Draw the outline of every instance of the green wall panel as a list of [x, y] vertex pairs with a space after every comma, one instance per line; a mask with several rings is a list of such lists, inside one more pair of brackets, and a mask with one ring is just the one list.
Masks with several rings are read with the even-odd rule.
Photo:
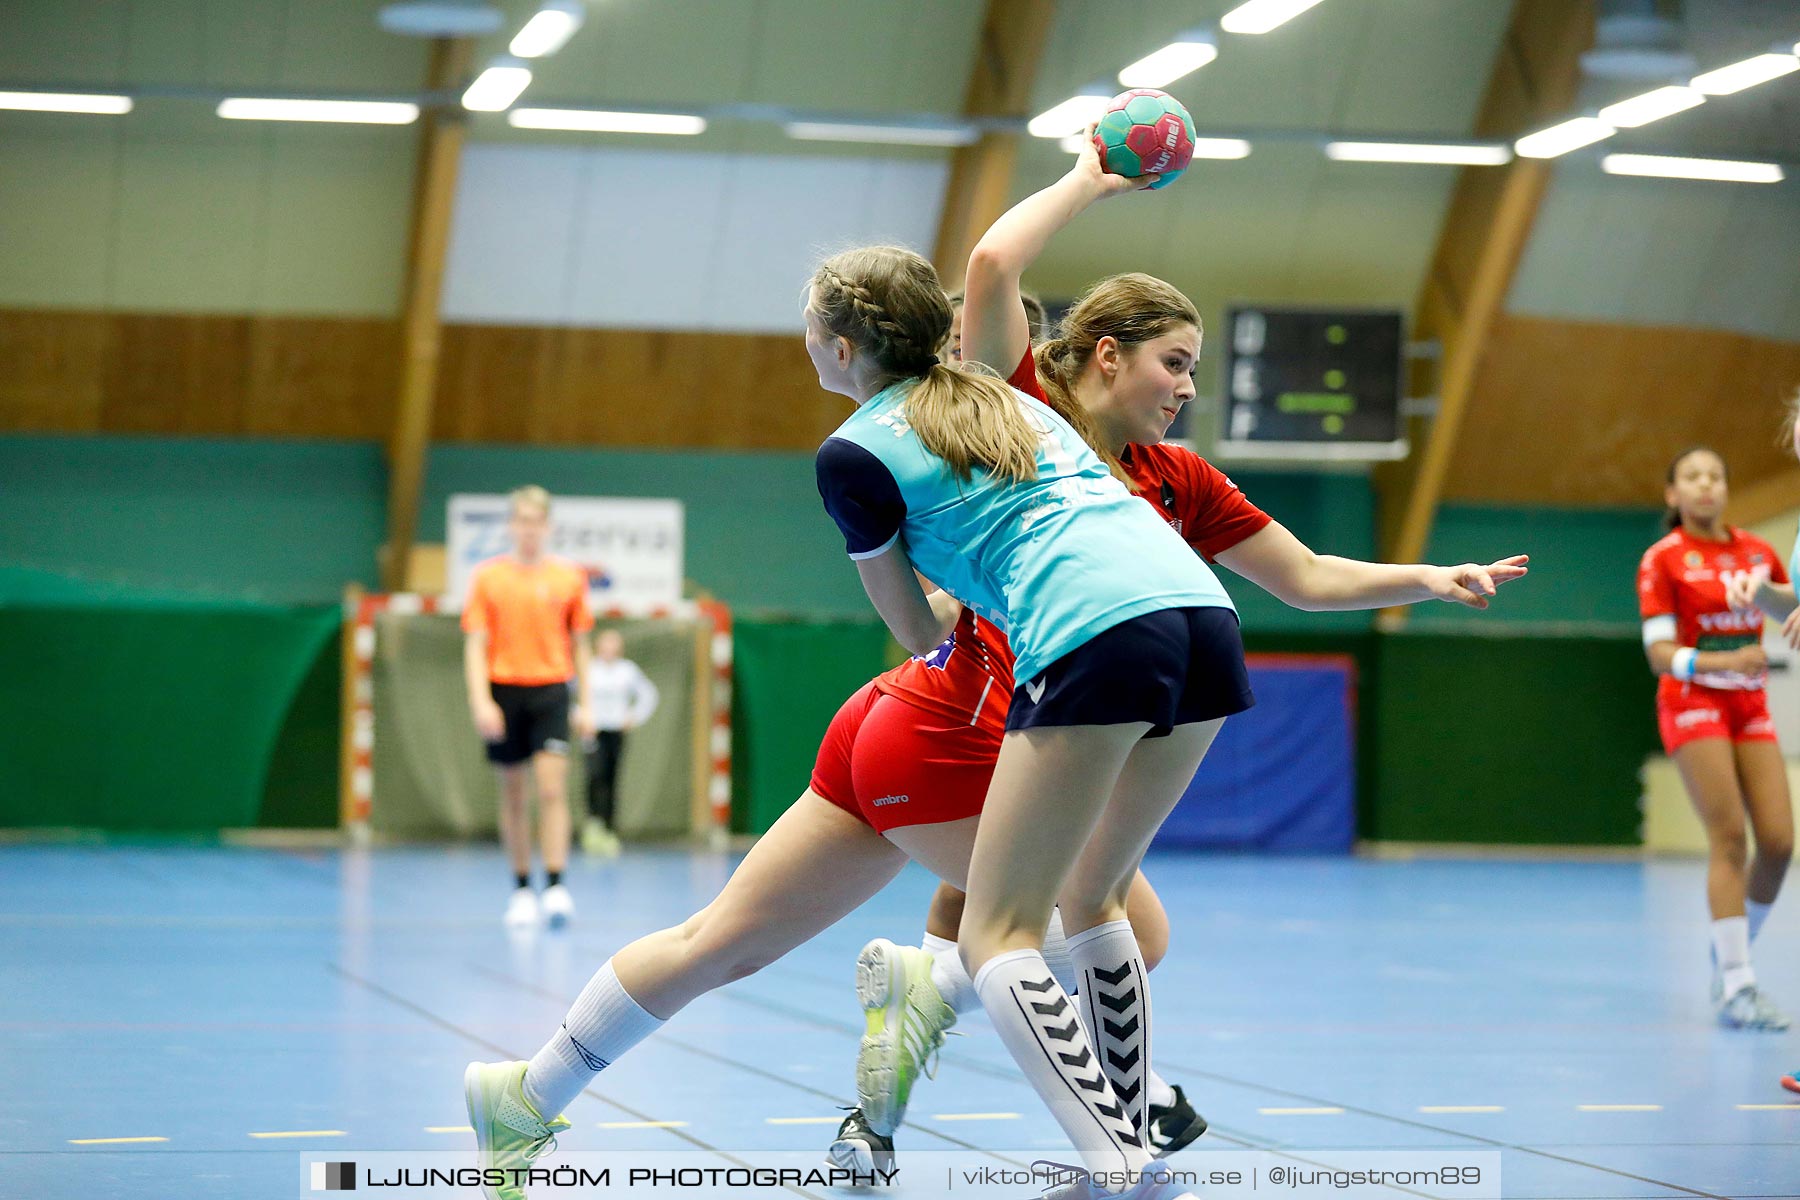
[[1520, 552], [1532, 555], [1531, 576], [1504, 589], [1497, 604], [1479, 616], [1457, 606], [1438, 603], [1419, 606], [1417, 621], [1434, 627], [1480, 621], [1637, 625], [1636, 571], [1643, 552], [1664, 533], [1658, 509], [1569, 509], [1523, 506], [1448, 505], [1441, 509], [1427, 556], [1434, 562], [1490, 561]]
[[209, 831], [258, 823], [270, 762], [294, 696], [340, 622], [337, 610], [262, 608], [247, 605], [119, 606], [99, 604], [88, 607], [0, 606], [0, 660], [7, 664], [8, 686], [0, 690], [0, 826], [70, 827], [160, 831]]
[[1637, 637], [1462, 636], [1419, 632], [1378, 638], [1375, 676], [1363, 694], [1376, 730], [1373, 788], [1362, 836], [1383, 840], [1535, 844], [1635, 844], [1639, 838], [1638, 775], [1643, 759], [1658, 748], [1653, 711], [1654, 686]]
[[383, 539], [385, 473], [378, 448], [370, 443], [205, 439], [54, 437], [0, 436], [0, 562], [125, 586], [288, 604], [335, 604], [346, 581], [373, 583], [376, 550]]
[[263, 828], [335, 828], [339, 822], [339, 764], [342, 696], [341, 624], [333, 622], [330, 635], [322, 642], [292, 698], [272, 747], [256, 825]]
[[736, 832], [762, 833], [807, 787], [819, 742], [832, 716], [850, 695], [893, 662], [896, 652], [884, 626], [877, 620], [818, 622], [772, 622], [741, 620], [734, 624], [733, 827]]

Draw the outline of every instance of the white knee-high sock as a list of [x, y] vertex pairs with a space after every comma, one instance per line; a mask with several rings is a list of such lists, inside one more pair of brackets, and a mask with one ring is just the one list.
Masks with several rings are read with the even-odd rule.
[[[920, 945], [934, 956], [932, 979], [944, 1001], [960, 1015], [979, 1006], [979, 998], [953, 941], [927, 932]], [[1053, 910], [1046, 930], [1043, 954], [1049, 968], [1059, 984], [1071, 997], [1077, 993], [1079, 986], [1070, 960], [1067, 942], [1059, 912]]]
[[961, 959], [955, 942], [947, 942], [944, 947], [934, 950], [931, 978], [944, 1002], [959, 1015], [980, 1007], [980, 1002], [973, 983]]
[[588, 982], [570, 1009], [557, 1033], [530, 1060], [523, 1083], [524, 1095], [541, 1117], [548, 1121], [561, 1114], [597, 1073], [666, 1023], [643, 1009], [622, 987], [610, 959]]
[[1755, 983], [1755, 975], [1751, 965], [1748, 920], [1744, 917], [1729, 917], [1712, 921], [1711, 936], [1717, 969], [1720, 973], [1724, 997], [1729, 998], [1738, 991]]
[[1772, 902], [1766, 903], [1747, 899], [1746, 906], [1746, 915], [1748, 926], [1748, 934], [1750, 941], [1754, 943], [1772, 907]]
[[1142, 1171], [1153, 1162], [1136, 1127], [1129, 1122], [1124, 1107], [1113, 1093], [1076, 1014], [1075, 1007], [1051, 974], [1040, 951], [1020, 950], [1002, 953], [986, 962], [975, 975], [975, 987], [998, 1034], [1091, 1172]]
[[1069, 947], [1059, 910], [1053, 909], [1045, 933], [1043, 952], [1047, 964], [1061, 986], [1072, 996], [1077, 995], [1081, 985], [1070, 959]]
[[1146, 1074], [1150, 1058], [1150, 1004], [1146, 970], [1129, 922], [1121, 919], [1086, 930], [1069, 938], [1069, 952], [1080, 982], [1080, 1002], [1085, 1022], [1115, 1095], [1124, 1104], [1133, 1129], [1143, 1133], [1148, 1096]]

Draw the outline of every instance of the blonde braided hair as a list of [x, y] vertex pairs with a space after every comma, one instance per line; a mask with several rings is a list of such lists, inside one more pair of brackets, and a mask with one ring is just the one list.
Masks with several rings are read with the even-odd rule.
[[918, 379], [905, 401], [906, 419], [927, 450], [943, 460], [957, 478], [967, 482], [976, 466], [1012, 483], [1036, 479], [1039, 433], [1026, 418], [1016, 394], [999, 379], [939, 362], [936, 352], [948, 333], [952, 317], [950, 303], [930, 262], [902, 247], [876, 246], [842, 252], [821, 263], [811, 281], [811, 308], [826, 331], [845, 340], [875, 368], [879, 380], [887, 384]]

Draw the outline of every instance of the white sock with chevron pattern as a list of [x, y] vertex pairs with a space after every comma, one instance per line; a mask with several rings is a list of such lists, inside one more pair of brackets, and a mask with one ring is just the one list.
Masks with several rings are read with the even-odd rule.
[[1146, 1130], [1147, 1086], [1146, 1074], [1150, 1057], [1150, 1004], [1146, 968], [1128, 920], [1105, 923], [1068, 937], [1069, 953], [1079, 980], [1081, 1013], [1085, 1025], [1116, 1097], [1124, 1104], [1133, 1129], [1141, 1134]]
[[1097, 1059], [1070, 999], [1054, 978], [1039, 950], [1020, 950], [1003, 953], [985, 962], [975, 976], [975, 987], [996, 1031], [1079, 1154], [1089, 1172], [1119, 1175], [1143, 1170], [1154, 1162], [1139, 1131], [1130, 1124]]

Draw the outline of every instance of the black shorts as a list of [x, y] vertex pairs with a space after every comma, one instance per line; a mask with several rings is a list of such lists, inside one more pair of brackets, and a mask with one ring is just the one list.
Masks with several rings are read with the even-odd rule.
[[525, 685], [490, 683], [490, 692], [505, 718], [505, 732], [501, 741], [486, 743], [488, 760], [499, 765], [516, 765], [541, 752], [566, 754], [568, 749], [570, 691], [567, 684]]
[[1052, 726], [1106, 725], [1147, 722], [1152, 726], [1147, 736], [1167, 736], [1175, 726], [1222, 718], [1244, 711], [1253, 705], [1236, 612], [1218, 606], [1163, 609], [1135, 617], [1105, 630], [1050, 664], [1036, 679], [1022, 682], [1014, 689], [1007, 730]]

